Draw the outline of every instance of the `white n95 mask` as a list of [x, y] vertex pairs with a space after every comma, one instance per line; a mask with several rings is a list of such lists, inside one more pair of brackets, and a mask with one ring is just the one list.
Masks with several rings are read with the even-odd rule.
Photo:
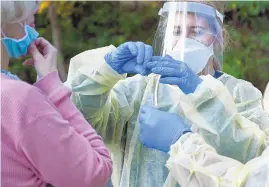
[[174, 47], [172, 51], [168, 51], [167, 54], [177, 60], [180, 61], [184, 62], [193, 72], [197, 74], [201, 72], [206, 66], [210, 58], [214, 53], [213, 47], [213, 43], [208, 47], [201, 43], [193, 39], [187, 38], [185, 38], [183, 43], [179, 42], [178, 41], [175, 47]]

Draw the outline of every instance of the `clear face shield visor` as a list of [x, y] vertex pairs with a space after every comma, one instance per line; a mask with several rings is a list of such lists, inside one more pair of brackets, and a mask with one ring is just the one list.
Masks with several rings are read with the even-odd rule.
[[217, 10], [210, 6], [201, 3], [189, 2], [167, 2], [159, 12], [160, 20], [154, 43], [154, 48], [156, 55], [160, 55], [163, 56], [168, 55], [179, 61], [186, 63], [196, 74], [211, 74], [212, 70], [222, 70], [223, 44], [223, 34], [222, 27], [223, 17]]

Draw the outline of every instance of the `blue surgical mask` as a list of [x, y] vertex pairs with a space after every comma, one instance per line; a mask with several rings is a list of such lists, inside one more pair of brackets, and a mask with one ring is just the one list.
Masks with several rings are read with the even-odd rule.
[[16, 39], [5, 36], [6, 35], [2, 32], [2, 33], [4, 36], [2, 39], [3, 44], [5, 47], [9, 57], [14, 58], [18, 58], [27, 54], [28, 47], [29, 47], [32, 42], [38, 38], [39, 34], [35, 29], [27, 25], [24, 25], [25, 36], [24, 37], [20, 39]]

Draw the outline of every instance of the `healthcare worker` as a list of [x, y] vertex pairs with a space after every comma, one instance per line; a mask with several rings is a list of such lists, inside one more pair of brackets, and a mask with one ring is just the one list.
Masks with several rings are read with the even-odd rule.
[[[171, 176], [165, 164], [169, 156], [167, 152], [172, 144], [178, 140], [181, 135], [192, 131], [197, 133], [220, 154], [245, 162], [261, 154], [266, 146], [267, 127], [269, 123], [268, 118], [264, 117], [264, 111], [262, 107], [261, 93], [251, 84], [243, 80], [239, 80], [220, 71], [222, 67], [223, 41], [223, 17], [215, 6], [223, 6], [222, 2], [206, 2], [206, 4], [193, 2], [166, 2], [159, 13], [160, 19], [154, 42], [154, 53], [158, 56], [153, 56], [153, 48], [141, 42], [127, 42], [116, 48], [112, 45], [97, 49], [86, 51], [72, 58], [70, 63], [68, 79], [66, 83], [72, 90], [72, 100], [83, 114], [87, 120], [92, 123], [110, 148], [114, 165], [112, 177], [113, 185], [117, 187], [144, 187], [178, 186], [177, 181]], [[169, 118], [160, 123], [154, 120], [156, 116], [146, 115], [154, 110], [170, 113], [181, 120], [180, 128], [167, 128], [173, 122], [174, 118]], [[137, 73], [134, 77], [126, 78], [126, 73]], [[143, 134], [142, 130], [152, 128], [152, 132]], [[169, 138], [163, 138], [160, 134], [168, 134]], [[150, 148], [158, 148], [160, 144], [160, 150]], [[149, 141], [145, 138], [149, 137]]]

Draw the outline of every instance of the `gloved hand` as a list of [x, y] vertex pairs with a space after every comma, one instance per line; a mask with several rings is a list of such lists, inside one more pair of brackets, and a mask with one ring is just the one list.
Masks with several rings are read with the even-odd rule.
[[160, 82], [166, 84], [176, 85], [186, 94], [193, 93], [197, 87], [202, 81], [202, 80], [199, 76], [192, 72], [192, 70], [185, 64], [176, 60], [169, 56], [162, 57], [160, 56], [155, 56], [153, 57], [152, 57], [151, 61], [146, 64], [147, 68], [153, 73], [161, 75]]
[[147, 75], [149, 72], [146, 71], [146, 63], [151, 60], [153, 53], [153, 51], [152, 47], [141, 42], [127, 42], [123, 44], [122, 44], [114, 51], [110, 53], [109, 53], [105, 56], [105, 60], [110, 66], [111, 67], [120, 74], [127, 73], [137, 73], [143, 75]]
[[185, 124], [181, 118], [176, 114], [171, 113], [158, 110], [152, 107], [151, 107], [145, 105], [141, 107], [139, 118], [140, 128], [140, 139], [143, 144], [144, 145], [150, 148], [153, 148], [164, 152], [168, 152], [170, 150], [170, 146], [176, 142], [183, 134], [187, 132], [191, 132], [189, 126]]

